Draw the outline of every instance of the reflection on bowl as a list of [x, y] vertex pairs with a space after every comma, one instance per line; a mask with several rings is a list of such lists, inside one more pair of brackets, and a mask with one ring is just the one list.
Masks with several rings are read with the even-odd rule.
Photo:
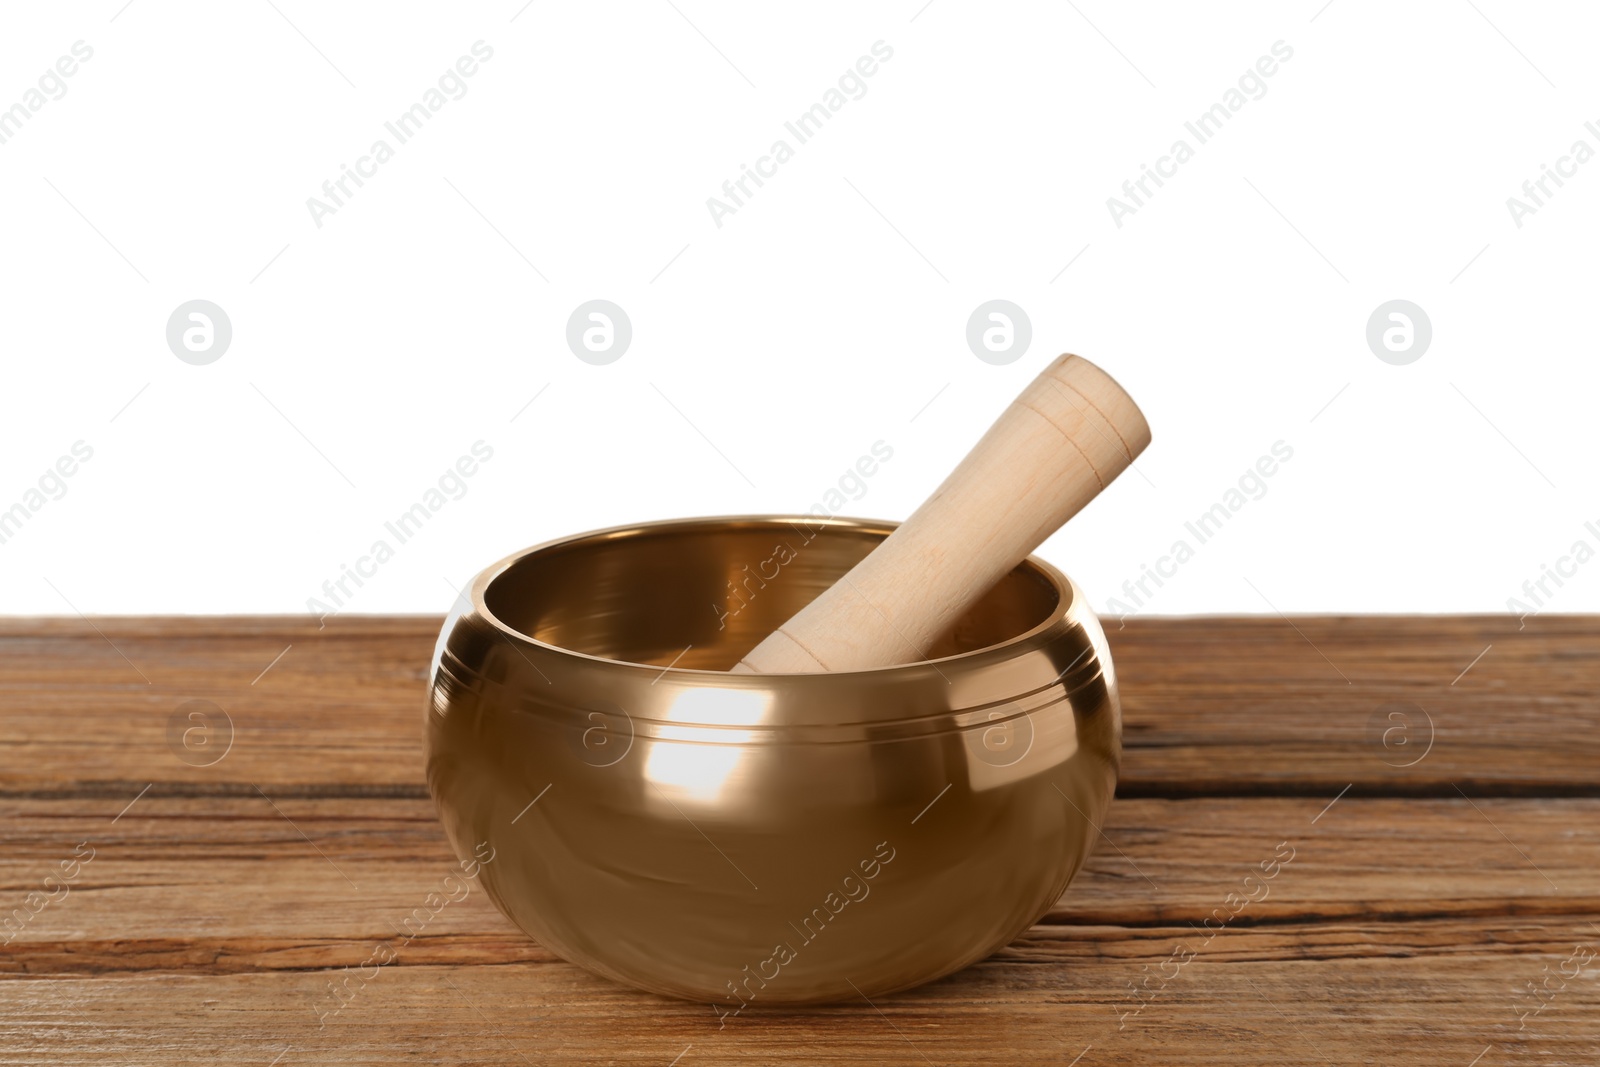
[[918, 985], [981, 959], [1025, 930], [1056, 901], [1086, 856], [1113, 792], [1120, 751], [1120, 708], [1103, 633], [1080, 593], [1059, 571], [1032, 557], [1009, 574], [940, 640], [926, 661], [870, 671], [785, 675], [725, 674], [750, 648], [859, 561], [894, 528], [890, 522], [778, 516], [677, 520], [586, 533], [520, 552], [481, 572], [445, 624], [437, 647], [426, 717], [427, 781], [459, 856], [493, 854], [478, 875], [494, 903], [518, 926], [565, 959], [613, 979], [659, 993], [712, 1002], [723, 1016], [760, 1005], [866, 997]]

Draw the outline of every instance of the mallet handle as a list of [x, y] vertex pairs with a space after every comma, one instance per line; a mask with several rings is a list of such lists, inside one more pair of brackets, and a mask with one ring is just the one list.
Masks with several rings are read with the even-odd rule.
[[927, 501], [853, 569], [754, 648], [734, 669], [754, 673], [801, 673], [866, 669], [915, 661], [979, 598], [1131, 464], [1150, 442], [1150, 429], [1135, 403], [1107, 373], [1077, 355], [1062, 355], [1029, 384]]

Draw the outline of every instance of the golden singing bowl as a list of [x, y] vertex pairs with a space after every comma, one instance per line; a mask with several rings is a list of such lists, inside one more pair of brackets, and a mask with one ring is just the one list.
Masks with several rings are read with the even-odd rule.
[[920, 663], [856, 672], [781, 675], [725, 674], [749, 649], [866, 555], [895, 524], [840, 518], [754, 516], [679, 520], [620, 527], [560, 539], [508, 557], [479, 574], [445, 624], [435, 653], [426, 719], [427, 779], [453, 847], [510, 920], [564, 959], [629, 986], [715, 1004], [720, 1016], [751, 1006], [871, 997], [928, 982], [985, 957], [1029, 927], [1055, 903], [1087, 855], [1114, 790], [1120, 755], [1120, 711], [1105, 636], [1079, 590], [1054, 567], [1030, 557], [984, 597]]

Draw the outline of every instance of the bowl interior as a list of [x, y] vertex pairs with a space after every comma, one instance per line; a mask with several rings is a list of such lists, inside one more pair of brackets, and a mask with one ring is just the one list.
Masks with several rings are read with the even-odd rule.
[[[853, 567], [893, 530], [894, 523], [799, 518], [691, 520], [608, 531], [559, 542], [519, 558], [493, 578], [483, 592], [484, 606], [504, 625], [534, 640], [586, 655], [627, 662], [726, 671], [759, 642]], [[1024, 561], [975, 604], [929, 651], [928, 658], [940, 658], [1002, 644], [1028, 633], [1057, 611], [1067, 590], [1032, 561]]]

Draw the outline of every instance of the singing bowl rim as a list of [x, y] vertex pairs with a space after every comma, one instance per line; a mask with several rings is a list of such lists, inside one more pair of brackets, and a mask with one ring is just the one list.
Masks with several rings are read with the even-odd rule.
[[[473, 613], [510, 643], [545, 654], [621, 669], [648, 672], [654, 678], [675, 678], [704, 684], [711, 681], [739, 688], [768, 686], [773, 679], [809, 680], [844, 679], [911, 682], [942, 675], [941, 667], [977, 668], [1006, 661], [1050, 645], [1053, 638], [1072, 627], [1074, 615], [1085, 614], [1097, 618], [1067, 574], [1033, 553], [1026, 557], [1017, 566], [1032, 569], [1050, 584], [1057, 600], [1042, 620], [1028, 630], [1000, 642], [947, 656], [882, 667], [824, 672], [783, 672], [737, 674], [722, 670], [643, 663], [600, 656], [539, 640], [507, 624], [490, 608], [486, 599], [489, 588], [516, 565], [536, 555], [584, 542], [644, 537], [678, 528], [755, 526], [776, 528], [795, 524], [887, 535], [901, 525], [898, 521], [835, 515], [826, 517], [787, 513], [763, 513], [676, 517], [604, 527], [551, 539], [509, 554], [477, 573], [465, 593]], [[806, 680], [787, 683], [805, 685]]]

